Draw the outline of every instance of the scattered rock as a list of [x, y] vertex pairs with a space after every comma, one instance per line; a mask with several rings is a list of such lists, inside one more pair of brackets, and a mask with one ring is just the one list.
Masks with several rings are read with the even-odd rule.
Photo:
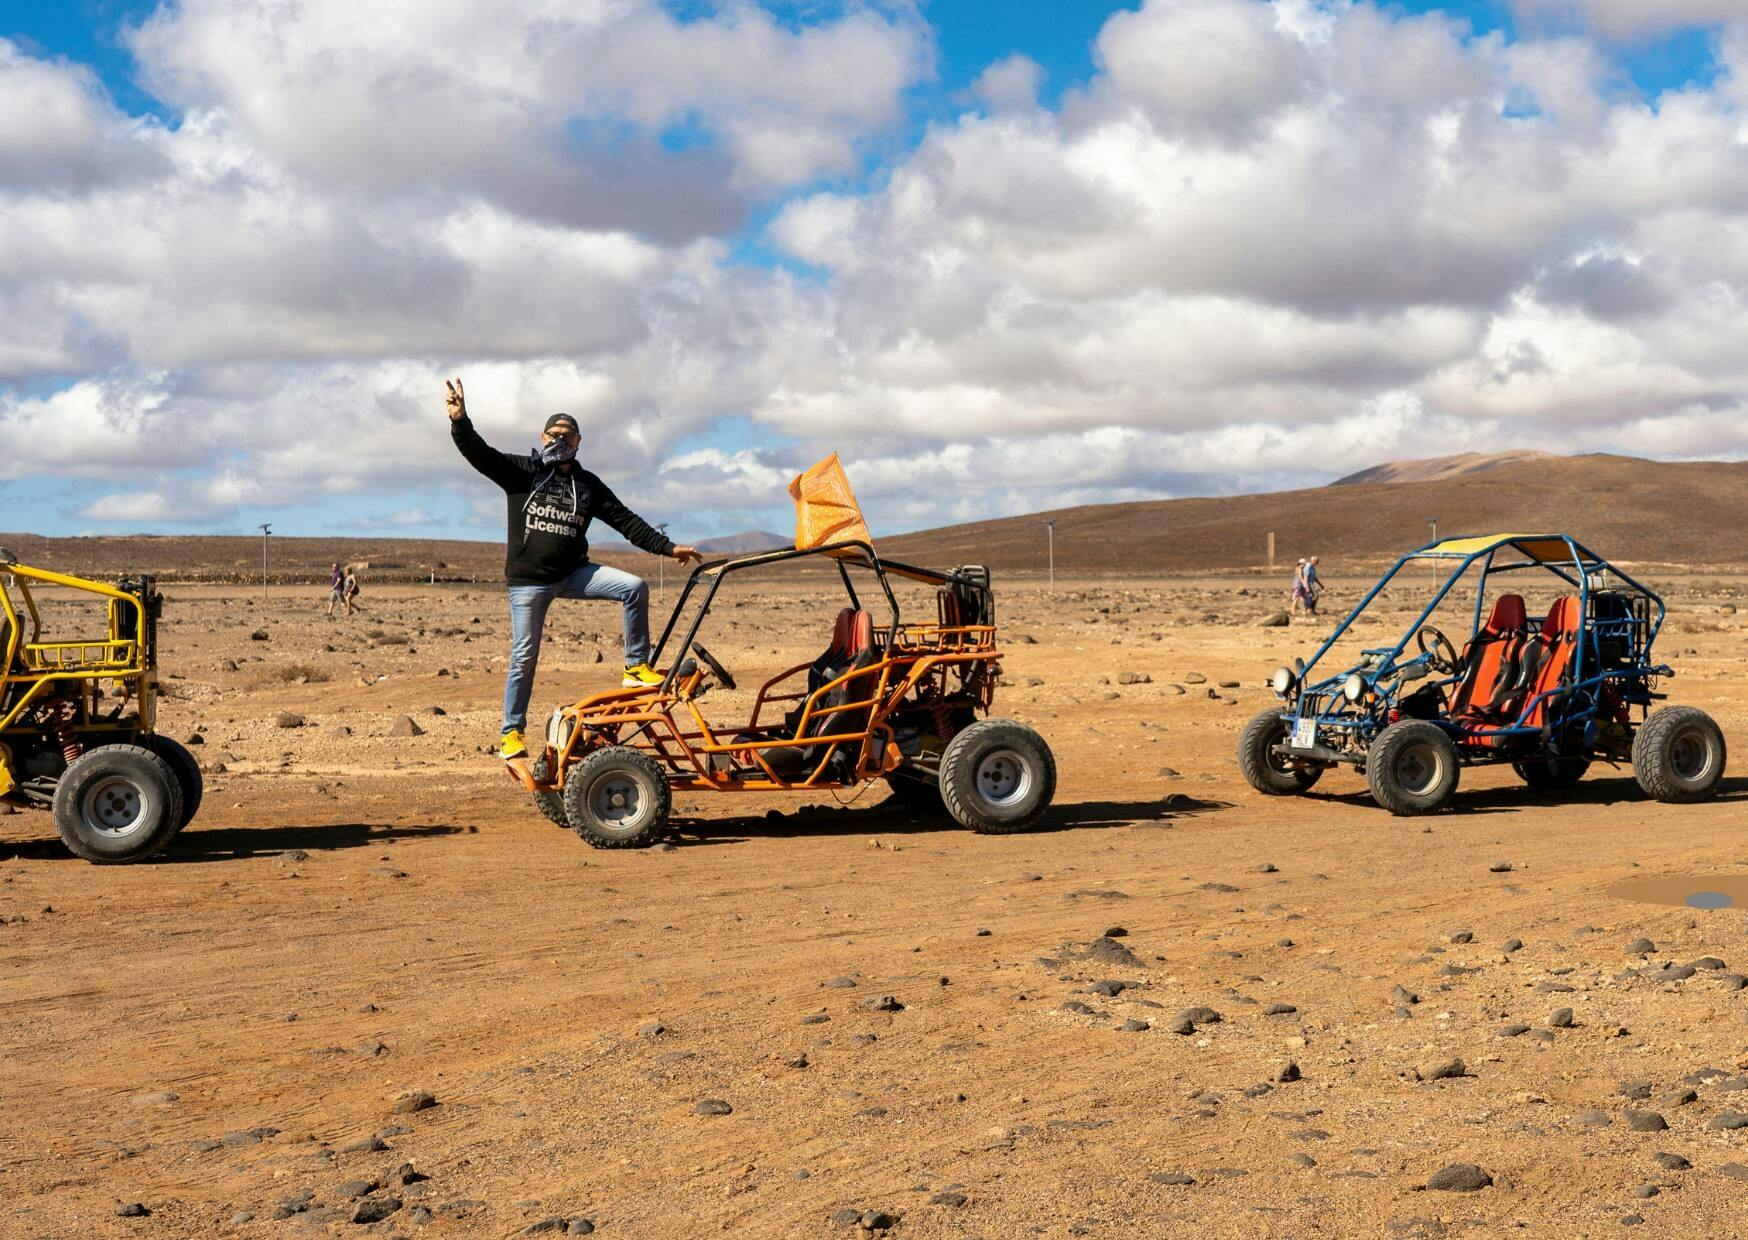
[[425, 734], [424, 729], [417, 724], [410, 716], [404, 715], [398, 717], [389, 729], [388, 736], [398, 738], [408, 738], [421, 736]]
[[352, 1214], [351, 1221], [358, 1224], [370, 1224], [379, 1222], [391, 1216], [402, 1208], [403, 1202], [397, 1197], [370, 1197], [359, 1201]]
[[1459, 1057], [1431, 1063], [1417, 1069], [1419, 1079], [1425, 1081], [1460, 1078], [1467, 1075], [1466, 1065]]
[[1644, 1111], [1628, 1108], [1625, 1112], [1629, 1130], [1636, 1132], [1659, 1132], [1668, 1130], [1668, 1124], [1662, 1115], [1653, 1111]]
[[1256, 627], [1272, 628], [1277, 627], [1290, 627], [1291, 621], [1288, 611], [1277, 611], [1261, 618], [1256, 621]]
[[703, 1116], [724, 1116], [732, 1113], [733, 1107], [724, 1100], [706, 1098], [697, 1103], [694, 1108], [694, 1113]]
[[115, 1216], [120, 1217], [146, 1217], [150, 1215], [150, 1211], [143, 1203], [137, 1202], [118, 1205], [115, 1209]]
[[1655, 944], [1647, 938], [1641, 937], [1628, 944], [1625, 949], [1625, 954], [1634, 955], [1648, 955], [1656, 950]]
[[281, 711], [274, 716], [274, 723], [277, 728], [284, 729], [294, 729], [304, 727], [306, 723], [305, 717], [298, 713], [287, 711]]
[[416, 1090], [403, 1095], [393, 1107], [393, 1114], [411, 1114], [437, 1106], [437, 1100], [434, 1095], [426, 1091]]
[[1450, 1164], [1436, 1172], [1427, 1180], [1426, 1188], [1439, 1191], [1472, 1192], [1493, 1185], [1492, 1177], [1475, 1164]]
[[1171, 1032], [1186, 1035], [1194, 1033], [1199, 1025], [1217, 1023], [1222, 1019], [1220, 1013], [1209, 1007], [1203, 1006], [1195, 1006], [1182, 1010], [1168, 1022], [1166, 1028]]
[[1653, 1159], [1662, 1169], [1675, 1171], [1691, 1169], [1692, 1163], [1683, 1156], [1675, 1153], [1663, 1152], [1658, 1152], [1653, 1155]]
[[904, 1005], [891, 994], [876, 996], [872, 996], [861, 1001], [860, 1006], [866, 1010], [880, 1012], [895, 1012], [903, 1010]]
[[1493, 873], [1508, 873], [1513, 871], [1514, 867], [1510, 861], [1501, 860], [1493, 863], [1489, 866], [1489, 871]]
[[1554, 1010], [1548, 1020], [1549, 1027], [1563, 1029], [1572, 1027], [1574, 1022], [1573, 1008], [1565, 1007]]

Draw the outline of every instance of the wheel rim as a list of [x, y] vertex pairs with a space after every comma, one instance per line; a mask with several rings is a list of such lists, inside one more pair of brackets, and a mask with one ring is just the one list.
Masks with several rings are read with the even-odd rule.
[[1425, 795], [1435, 789], [1442, 778], [1444, 769], [1443, 755], [1430, 743], [1420, 742], [1406, 747], [1398, 757], [1395, 766], [1395, 773], [1397, 781], [1404, 791], [1415, 796]]
[[86, 828], [94, 833], [116, 839], [124, 838], [138, 831], [144, 824], [148, 816], [147, 800], [139, 786], [124, 777], [112, 776], [99, 781], [86, 791], [81, 801], [81, 817]]
[[1292, 777], [1298, 775], [1302, 769], [1290, 757], [1275, 752], [1276, 745], [1285, 745], [1291, 737], [1291, 729], [1284, 722], [1264, 747], [1264, 763], [1277, 773], [1285, 777]]
[[1000, 807], [1010, 806], [1025, 799], [1032, 787], [1032, 773], [1029, 763], [1016, 751], [1004, 748], [987, 753], [978, 763], [974, 777], [979, 796], [987, 803]]
[[1710, 772], [1713, 761], [1712, 747], [1707, 736], [1700, 729], [1687, 729], [1673, 737], [1670, 749], [1670, 765], [1677, 779], [1686, 784], [1701, 783]]
[[648, 814], [651, 801], [640, 783], [626, 772], [606, 772], [590, 786], [588, 802], [592, 817], [605, 829], [617, 833], [628, 833], [641, 827]]

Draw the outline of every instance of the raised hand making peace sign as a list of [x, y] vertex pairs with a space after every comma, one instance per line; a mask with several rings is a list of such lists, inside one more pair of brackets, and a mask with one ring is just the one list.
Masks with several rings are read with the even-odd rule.
[[460, 377], [452, 381], [446, 380], [447, 395], [445, 404], [450, 420], [457, 421], [466, 416], [465, 395]]

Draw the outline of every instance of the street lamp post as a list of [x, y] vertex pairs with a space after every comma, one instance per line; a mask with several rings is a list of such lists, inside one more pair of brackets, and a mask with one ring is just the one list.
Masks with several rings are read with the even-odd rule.
[[[665, 557], [658, 557], [658, 602], [665, 604]], [[669, 527], [668, 523], [661, 523], [656, 526], [657, 530], [665, 536]]]
[[271, 527], [269, 523], [264, 523], [259, 526], [262, 536], [262, 569], [263, 601], [264, 605], [268, 600], [268, 538], [271, 533]]
[[1049, 592], [1054, 593], [1054, 531], [1058, 519], [1048, 519], [1043, 522], [1047, 530], [1049, 575]]

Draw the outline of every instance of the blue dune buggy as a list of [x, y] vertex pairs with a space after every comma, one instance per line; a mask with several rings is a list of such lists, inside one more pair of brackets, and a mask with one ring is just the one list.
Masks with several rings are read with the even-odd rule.
[[[1725, 738], [1712, 717], [1690, 706], [1650, 707], [1665, 698], [1656, 685], [1674, 672], [1652, 661], [1652, 649], [1665, 615], [1663, 600], [1566, 534], [1505, 534], [1438, 541], [1400, 558], [1308, 660], [1277, 670], [1271, 685], [1284, 704], [1256, 716], [1243, 731], [1238, 758], [1249, 785], [1265, 795], [1293, 795], [1311, 788], [1328, 768], [1345, 763], [1364, 773], [1375, 800], [1398, 816], [1432, 813], [1450, 802], [1463, 766], [1509, 763], [1531, 788], [1554, 791], [1575, 785], [1594, 761], [1630, 762], [1641, 789], [1661, 802], [1701, 801], [1714, 795], [1726, 764]], [[1428, 562], [1451, 570], [1401, 638], [1392, 646], [1361, 651], [1359, 662], [1332, 675], [1314, 675], [1321, 660], [1406, 566]], [[1472, 623], [1462, 650], [1427, 620], [1448, 595], [1478, 567]], [[1523, 572], [1551, 582], [1557, 595], [1543, 616], [1532, 616], [1521, 593], [1500, 591], [1489, 601], [1488, 584]]]

